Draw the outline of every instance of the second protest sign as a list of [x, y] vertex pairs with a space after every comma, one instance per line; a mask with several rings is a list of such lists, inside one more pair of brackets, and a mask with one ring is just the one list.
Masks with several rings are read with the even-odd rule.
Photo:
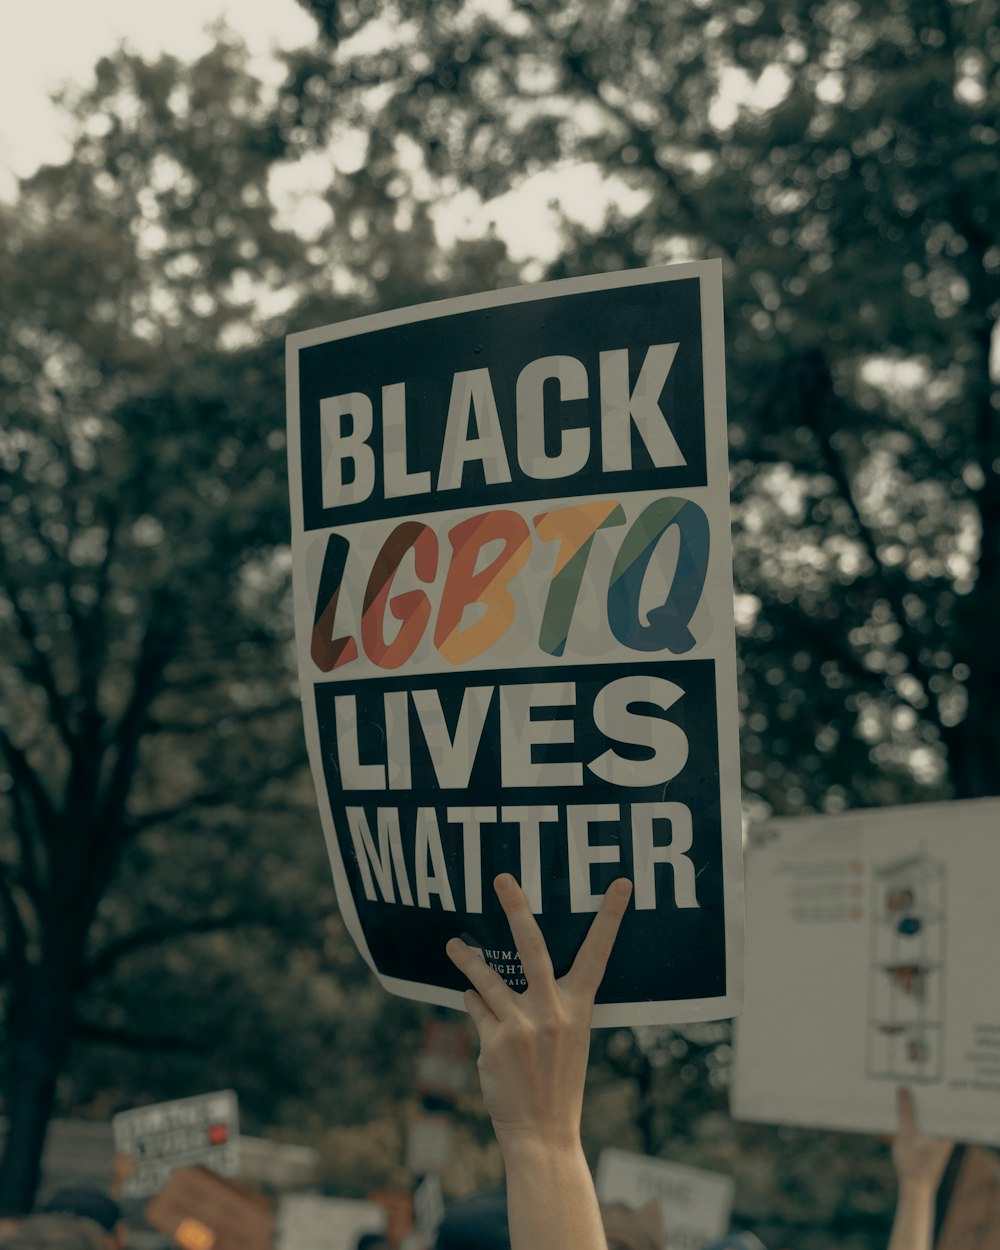
[[429, 1002], [461, 1007], [462, 980], [443, 953], [447, 937], [462, 935], [512, 986], [523, 986], [520, 964], [490, 882], [502, 870], [519, 878], [548, 941], [558, 975], [567, 969], [611, 880], [632, 877], [635, 893], [598, 1000], [596, 1025], [726, 1017], [739, 1010], [743, 964], [740, 818], [720, 267], [708, 262], [561, 281], [420, 306], [294, 335], [288, 339], [289, 452], [297, 640], [307, 739], [342, 913], [359, 948], [388, 990]]

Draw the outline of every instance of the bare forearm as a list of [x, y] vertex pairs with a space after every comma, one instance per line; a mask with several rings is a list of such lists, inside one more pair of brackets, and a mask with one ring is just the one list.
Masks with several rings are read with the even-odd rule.
[[933, 1230], [935, 1198], [935, 1188], [924, 1185], [908, 1185], [904, 1183], [900, 1188], [888, 1250], [930, 1250]]
[[595, 1191], [584, 1153], [578, 1142], [555, 1146], [539, 1141], [501, 1142], [506, 1168], [511, 1250], [608, 1250]]

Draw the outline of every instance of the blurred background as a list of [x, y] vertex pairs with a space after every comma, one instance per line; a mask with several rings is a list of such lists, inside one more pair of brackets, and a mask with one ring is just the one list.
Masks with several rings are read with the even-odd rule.
[[[206, 30], [212, 7], [48, 3], [9, 15], [0, 104], [0, 1091], [13, 1149], [0, 1156], [0, 1209], [28, 1209], [50, 1118], [98, 1121], [135, 1104], [232, 1086], [248, 1133], [316, 1150], [319, 1183], [346, 1197], [408, 1183], [405, 1138], [419, 1100], [414, 1070], [428, 1011], [383, 994], [361, 963], [337, 916], [304, 750], [292, 654], [282, 352], [285, 333], [381, 309], [522, 282], [701, 257], [722, 257], [727, 297], [728, 380], [746, 819], [996, 793], [1000, 774], [1000, 424], [997, 272], [1000, 268], [1000, 11], [995, 0], [308, 0], [236, 5]], [[732, 1036], [725, 1024], [596, 1033], [584, 1131], [589, 1152], [613, 1144], [736, 1176], [735, 1222], [774, 1246], [884, 1245], [893, 1189], [885, 1147], [861, 1137], [733, 1124], [726, 1111]], [[470, 1064], [443, 1183], [449, 1196], [499, 1183], [502, 1172]]]

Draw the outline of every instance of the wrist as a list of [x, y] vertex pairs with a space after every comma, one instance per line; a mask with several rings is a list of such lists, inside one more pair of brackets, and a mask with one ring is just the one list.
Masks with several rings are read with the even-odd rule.
[[899, 1199], [907, 1199], [915, 1201], [933, 1201], [938, 1187], [937, 1183], [926, 1178], [916, 1177], [900, 1177], [899, 1182]]
[[495, 1128], [496, 1137], [505, 1161], [508, 1165], [523, 1161], [532, 1167], [547, 1160], [553, 1163], [576, 1163], [584, 1157], [579, 1130], [574, 1127], [565, 1129], [547, 1128], [519, 1129]]

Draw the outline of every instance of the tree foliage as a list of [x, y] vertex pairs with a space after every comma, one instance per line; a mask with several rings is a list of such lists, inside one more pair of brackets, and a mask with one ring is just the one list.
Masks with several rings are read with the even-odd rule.
[[[485, 203], [545, 172], [591, 166], [607, 179], [610, 205], [600, 228], [590, 229], [566, 193], [561, 254], [543, 268], [552, 277], [714, 255], [724, 260], [745, 797], [749, 816], [997, 793], [1000, 736], [991, 701], [1000, 673], [989, 631], [1000, 607], [1000, 421], [995, 354], [1000, 241], [994, 205], [1000, 162], [1000, 14], [995, 0], [975, 5], [939, 0], [751, 0], [737, 5], [521, 0], [498, 4], [300, 0], [316, 19], [325, 44], [302, 53], [287, 90], [303, 104], [302, 123], [322, 143], [334, 133], [324, 95], [334, 92], [337, 118], [372, 119], [367, 162], [396, 183], [404, 203], [473, 190]], [[646, 1035], [612, 1032], [596, 1048], [589, 1128], [591, 1145], [611, 1140], [736, 1172], [738, 1217], [771, 1238], [800, 1245], [883, 1242], [889, 1194], [885, 1157], [874, 1143], [814, 1133], [735, 1126], [724, 1116], [729, 1044], [665, 1030]]]
[[[20, 1146], [0, 1163], [0, 1202], [26, 1206], [51, 1105], [105, 1114], [119, 1103], [236, 1083], [251, 1127], [377, 1122], [380, 1134], [406, 1104], [418, 1011], [375, 990], [335, 918], [301, 745], [291, 657], [280, 338], [287, 330], [519, 280], [495, 237], [439, 247], [434, 210], [443, 199], [470, 188], [486, 201], [542, 172], [588, 164], [635, 195], [612, 200], [600, 229], [587, 228], [568, 204], [554, 276], [711, 255], [724, 258], [746, 801], [751, 815], [996, 792], [1000, 731], [989, 700], [1000, 676], [989, 632], [1000, 608], [1000, 456], [994, 352], [1000, 31], [996, 1], [792, 0], [735, 4], [511, 0], [507, 3], [301, 0], [317, 20], [317, 44], [292, 55], [277, 99], [255, 82], [237, 42], [220, 30], [216, 50], [191, 65], [118, 53], [99, 62], [93, 87], [65, 98], [78, 127], [71, 157], [24, 182], [17, 205], [0, 209], [0, 704], [0, 881], [4, 1107]], [[587, 1136], [736, 1171], [742, 1219], [808, 1250], [833, 1226], [845, 1244], [876, 1244], [883, 1233], [887, 1173], [876, 1149], [817, 1134], [735, 1127], [724, 1116], [729, 1037], [666, 1030], [602, 1034], [596, 1046]], [[275, 213], [275, 175], [319, 160], [328, 166], [321, 218], [306, 238]], [[470, 1109], [466, 1133], [483, 1141], [486, 1128]]]
[[320, 136], [329, 124], [319, 84], [336, 84], [337, 115], [378, 113], [368, 158], [381, 169], [403, 168], [412, 188], [417, 157], [434, 195], [469, 187], [486, 200], [544, 170], [590, 163], [638, 193], [639, 208], [614, 202], [597, 232], [567, 217], [565, 243], [551, 276], [710, 255], [724, 258], [727, 290], [730, 405], [748, 796], [782, 813], [941, 795], [974, 796], [996, 791], [1000, 745], [990, 694], [1000, 677], [988, 630], [1000, 604], [1000, 465], [996, 380], [989, 374], [1000, 250], [993, 207], [998, 174], [1000, 22], [995, 1], [971, 6], [946, 0], [787, 0], [780, 4], [551, 3], [547, 0], [486, 6], [460, 1], [428, 7], [414, 0], [378, 7], [303, 0], [325, 35], [326, 47], [303, 56], [294, 86], [310, 104], [302, 119]]
[[[96, 86], [73, 103], [80, 131], [69, 162], [42, 169], [24, 184], [5, 239], [0, 359], [3, 372], [2, 521], [3, 722], [0, 739], [6, 782], [2, 878], [6, 998], [5, 1104], [13, 1143], [0, 1166], [2, 1199], [15, 1207], [30, 1203], [42, 1133], [73, 1034], [156, 1040], [90, 1016], [88, 995], [128, 955], [184, 931], [266, 921], [281, 911], [255, 841], [270, 783], [292, 775], [302, 764], [287, 651], [288, 617], [265, 610], [283, 575], [273, 562], [281, 542], [280, 413], [251, 402], [263, 370], [275, 378], [277, 361], [219, 351], [227, 335], [245, 326], [248, 309], [237, 288], [248, 263], [285, 275], [300, 248], [273, 224], [266, 196], [269, 157], [258, 145], [259, 103], [234, 47], [224, 45], [185, 72], [168, 59], [151, 66], [128, 54], [98, 64]], [[185, 872], [153, 873], [175, 848], [168, 836], [188, 825]], [[236, 896], [218, 892], [222, 865], [242, 889]]]
[[394, 203], [371, 178], [334, 181], [328, 192], [344, 222], [364, 222], [332, 250], [329, 234], [311, 243], [279, 223], [271, 191], [276, 167], [296, 161], [296, 124], [250, 74], [241, 45], [221, 30], [214, 50], [189, 66], [168, 57], [150, 63], [124, 50], [98, 63], [94, 84], [64, 100], [77, 126], [71, 156], [24, 181], [16, 208], [4, 210], [0, 329], [0, 572], [0, 684], [0, 893], [5, 1026], [3, 1092], [11, 1146], [0, 1163], [0, 1202], [16, 1209], [30, 1206], [46, 1122], [54, 1104], [106, 1111], [122, 1099], [167, 1097], [216, 1084], [237, 1084], [249, 1126], [295, 1120], [312, 1125], [379, 1111], [405, 1090], [405, 1069], [369, 1061], [391, 1054], [418, 1022], [413, 1009], [378, 996], [332, 912], [332, 892], [303, 750], [292, 652], [281, 342], [293, 303], [313, 323], [430, 295], [447, 283], [489, 285], [504, 259], [497, 246], [463, 249], [450, 267], [436, 257], [425, 217], [397, 224]]

